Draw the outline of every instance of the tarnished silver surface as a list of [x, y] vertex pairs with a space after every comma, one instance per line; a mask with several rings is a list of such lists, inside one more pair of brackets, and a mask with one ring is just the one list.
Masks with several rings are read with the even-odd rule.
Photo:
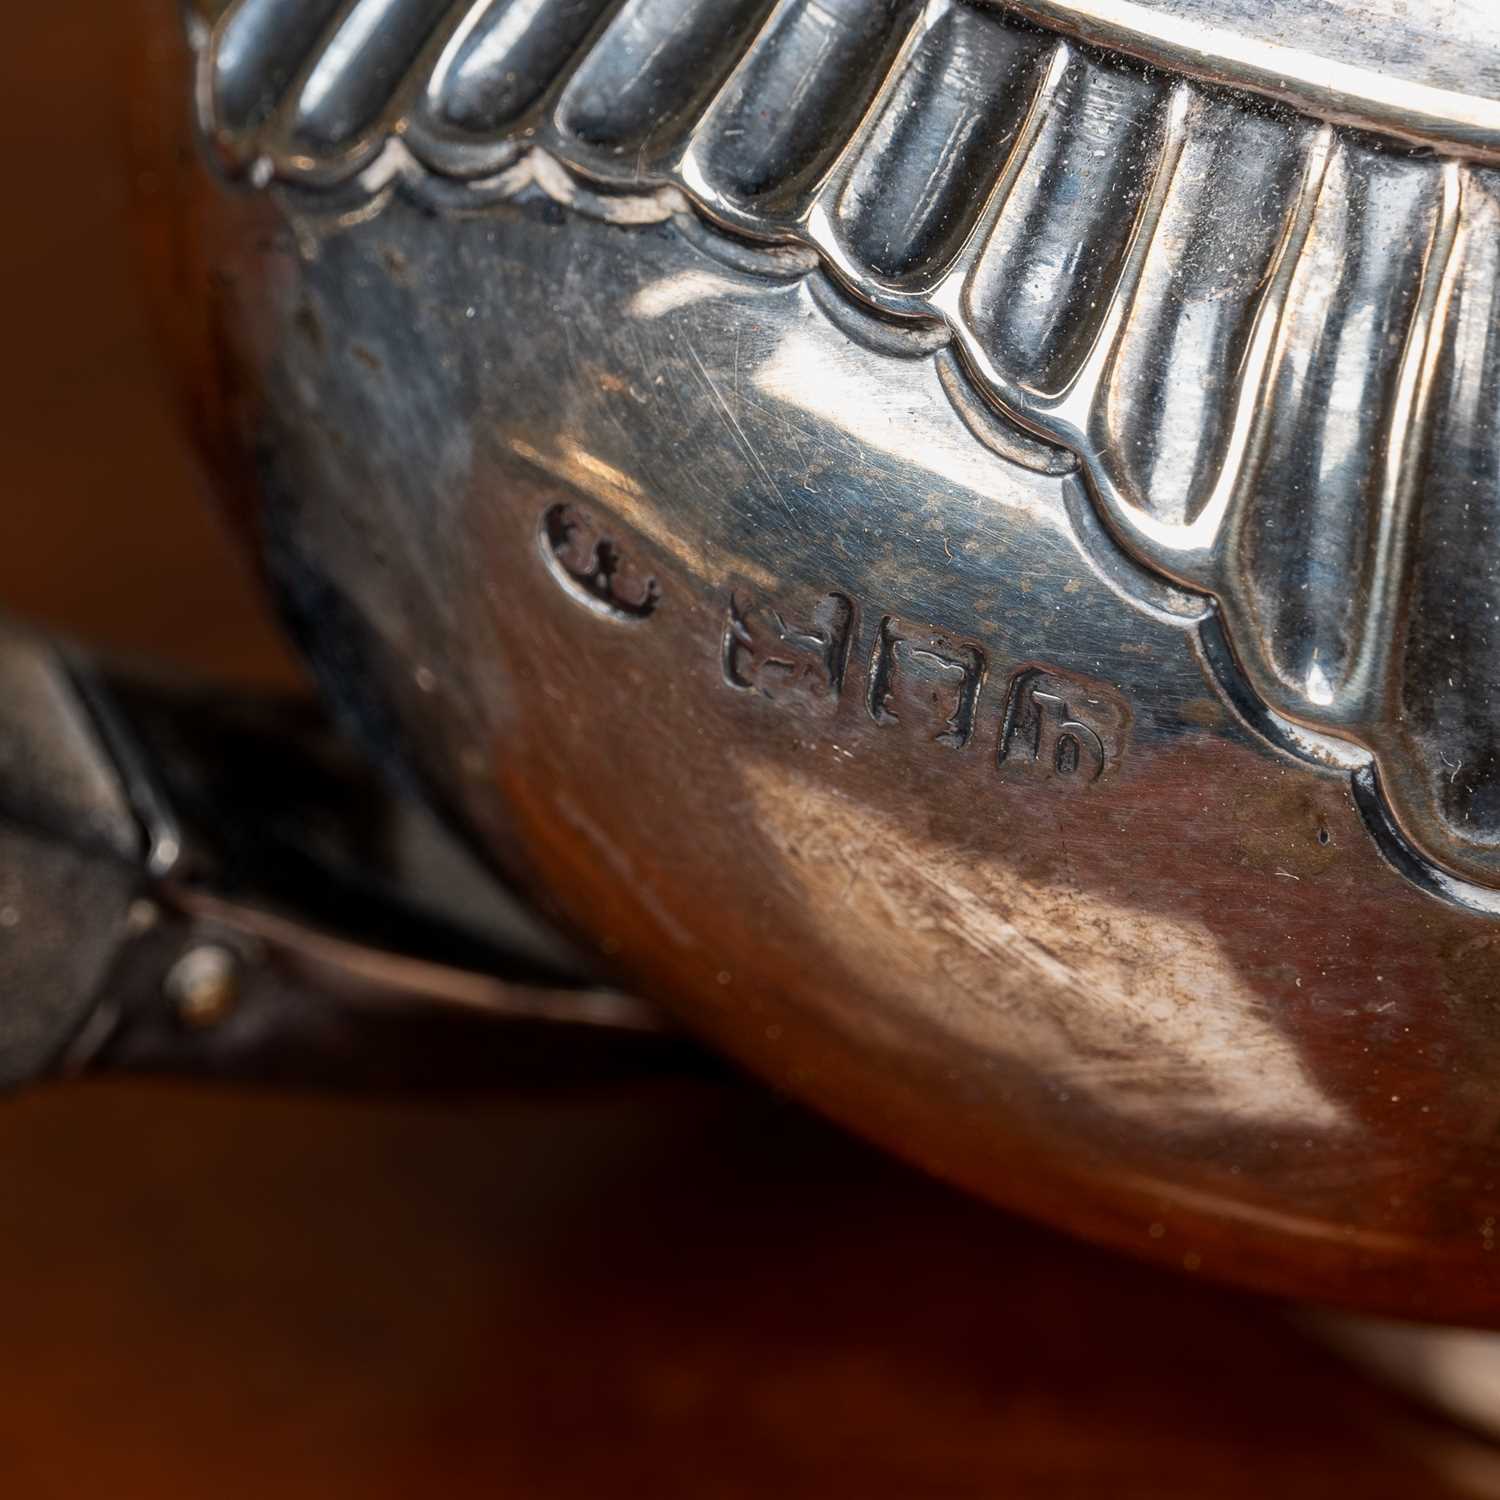
[[[223, 168], [275, 193], [287, 231], [269, 232], [254, 199], [214, 209], [227, 343], [249, 375], [261, 553], [335, 692], [407, 758], [622, 966], [764, 1071], [953, 1178], [1196, 1269], [1222, 1253], [1239, 1275], [1387, 1306], [1496, 1317], [1485, 1279], [1500, 1197], [1495, 1105], [1500, 783], [1493, 708], [1500, 179], [1492, 175], [1494, 27], [1480, 11], [1429, 6], [1400, 39], [1344, 4], [1326, 8], [1325, 47], [1279, 6], [640, 0], [370, 0], [318, 6], [247, 0], [191, 10], [200, 122]], [[1260, 63], [1295, 45], [1321, 65], [1272, 85]]]

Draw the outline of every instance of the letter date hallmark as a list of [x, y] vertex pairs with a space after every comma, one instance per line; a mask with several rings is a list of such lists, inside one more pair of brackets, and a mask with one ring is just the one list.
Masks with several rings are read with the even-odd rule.
[[1073, 711], [1069, 698], [1088, 704], [1089, 700], [1078, 699], [1077, 686], [1041, 669], [1027, 669], [1015, 675], [1007, 698], [998, 751], [999, 765], [1038, 768], [1042, 774], [1083, 783], [1095, 781], [1104, 773], [1107, 761], [1105, 741], [1100, 731], [1081, 717], [1089, 708]]

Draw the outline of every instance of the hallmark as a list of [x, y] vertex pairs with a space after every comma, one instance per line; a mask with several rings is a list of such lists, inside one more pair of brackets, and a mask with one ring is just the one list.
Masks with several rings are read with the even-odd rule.
[[809, 707], [828, 711], [837, 705], [853, 640], [854, 606], [846, 596], [832, 591], [816, 601], [805, 621], [791, 621], [779, 611], [731, 596], [721, 641], [721, 664], [725, 683], [738, 691], [752, 691], [776, 702], [793, 697]]
[[542, 516], [539, 538], [543, 557], [556, 581], [577, 601], [608, 618], [626, 622], [642, 621], [655, 612], [662, 596], [656, 577], [639, 569], [615, 540], [584, 507], [566, 502], [549, 506]]
[[1072, 683], [1042, 669], [1030, 668], [1013, 676], [1004, 712], [998, 750], [998, 764], [1036, 770], [1064, 781], [1093, 782], [1103, 775], [1108, 761], [1102, 723], [1084, 722], [1097, 714], [1097, 699], [1079, 698]]
[[[837, 711], [858, 645], [860, 610], [847, 595], [831, 591], [790, 612], [738, 589], [730, 594], [719, 644], [723, 682], [735, 691], [828, 716]], [[1045, 782], [1064, 788], [1083, 788], [1100, 780], [1118, 761], [1130, 713], [1111, 688], [1028, 662], [1005, 674], [990, 752], [1004, 780]], [[978, 735], [991, 670], [987, 654], [979, 644], [887, 613], [879, 616], [863, 673], [862, 709], [875, 725], [963, 753]]]
[[938, 727], [930, 736], [935, 742], [959, 750], [972, 737], [977, 702], [984, 675], [984, 657], [980, 649], [907, 624], [889, 615], [882, 619], [868, 677], [867, 708], [871, 718], [878, 724], [923, 723]]

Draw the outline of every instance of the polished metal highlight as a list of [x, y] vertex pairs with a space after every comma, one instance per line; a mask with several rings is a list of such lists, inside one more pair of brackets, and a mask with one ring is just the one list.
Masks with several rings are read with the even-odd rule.
[[179, 167], [181, 287], [201, 341], [193, 366], [246, 536], [345, 718], [613, 966], [749, 1067], [938, 1173], [1029, 1212], [1190, 1269], [1399, 1312], [1493, 1321], [1500, 1029], [1500, 761], [1494, 736], [1500, 184], [1490, 163], [1494, 30], [1473, 7], [1326, 4], [1315, 30], [1283, 3], [981, 5], [949, 0], [238, 0], [189, 8], [200, 132], [240, 193]]
[[[806, 247], [854, 299], [950, 344], [975, 390], [1002, 415], [1078, 458], [1092, 500], [1116, 544], [1166, 582], [1214, 598], [1236, 668], [1281, 742], [1346, 765], [1359, 777], [1379, 832], [1431, 888], [1491, 910], [1500, 880], [1500, 747], [1483, 700], [1500, 654], [1491, 618], [1500, 590], [1488, 537], [1500, 446], [1493, 429], [1500, 384], [1500, 180], [1482, 165], [1430, 156], [1164, 72], [1150, 72], [959, 0], [915, 4], [559, 5], [362, 0], [304, 37], [269, 0], [245, 0], [200, 30], [203, 126], [227, 165], [259, 181], [342, 188], [345, 213], [403, 187], [422, 196], [435, 172], [451, 209], [512, 196], [533, 184], [573, 207], [634, 224], [681, 212], [684, 194], [710, 222], [760, 240]], [[1181, 8], [1095, 3], [1023, 6], [1059, 26], [1110, 39], [1194, 36]], [[1220, 29], [1215, 69], [1250, 89], [1269, 65], [1260, 49]], [[1347, 100], [1328, 115], [1412, 135], [1386, 104], [1354, 114]], [[266, 88], [267, 58], [303, 54], [279, 92]], [[1455, 125], [1449, 149], [1490, 148]], [[1308, 109], [1330, 100], [1307, 88], [1295, 100]]]

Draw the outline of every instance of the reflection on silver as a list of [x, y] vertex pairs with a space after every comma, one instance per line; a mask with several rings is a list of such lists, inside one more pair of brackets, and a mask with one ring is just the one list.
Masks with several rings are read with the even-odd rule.
[[[1492, 1439], [1500, 1440], [1500, 1335], [1475, 1330], [1443, 1328], [1369, 1318], [1321, 1314], [1306, 1319], [1312, 1328], [1336, 1347], [1354, 1357], [1388, 1381]], [[1485, 1237], [1493, 1244], [1494, 1220], [1485, 1220]]]
[[[1484, 611], [1456, 592], [1487, 568], [1485, 379], [1490, 336], [1486, 172], [1180, 76], [1164, 77], [974, 5], [603, 0], [525, 10], [509, 66], [487, 52], [458, 98], [423, 71], [452, 40], [447, 9], [409, 69], [392, 54], [393, 114], [305, 169], [283, 151], [278, 121], [228, 122], [220, 146], [277, 183], [273, 199], [203, 197], [205, 285], [241, 289], [212, 305], [259, 476], [254, 522], [266, 565], [327, 683], [487, 846], [508, 856], [603, 952], [752, 1068], [958, 1182], [1112, 1241], [1367, 1304], [1491, 1316], [1489, 1259], [1465, 1226], [1498, 1212], [1493, 1080], [1500, 1072], [1498, 891], [1443, 873], [1394, 822], [1393, 766], [1486, 788], [1485, 765], [1451, 742], [1372, 750], [1341, 716], [1378, 604], [1378, 557], [1408, 633], [1393, 680], [1470, 686], [1483, 730]], [[470, 38], [521, 14], [487, 6]]]
[[[1095, 900], [1081, 904], [1066, 889], [1028, 884], [1004, 865], [914, 837], [897, 823], [850, 802], [819, 782], [768, 765], [745, 763], [739, 769], [759, 824], [783, 850], [821, 929], [848, 939], [841, 955], [869, 998], [845, 1018], [862, 1034], [881, 1027], [883, 1006], [907, 1029], [913, 1016], [943, 1041], [981, 1060], [1015, 1059], [1066, 1097], [1070, 1092], [1123, 1119], [1178, 1130], [1222, 1131], [1225, 1122], [1330, 1133], [1350, 1127], [1342, 1107], [1325, 1094], [1251, 988], [1221, 962], [1215, 938], [1198, 925]], [[879, 919], [853, 927], [840, 919], [852, 904], [874, 909]], [[996, 971], [1009, 973], [1010, 984], [996, 986]]]
[[[843, 287], [878, 312], [942, 333], [985, 399], [1022, 426], [1080, 458], [1095, 507], [1118, 544], [1159, 577], [1216, 599], [1237, 666], [1267, 713], [1373, 756], [1383, 821], [1414, 858], [1463, 881], [1500, 886], [1500, 740], [1484, 703], [1500, 650], [1492, 529], [1500, 464], [1493, 414], [1500, 385], [1500, 182], [1481, 162], [1498, 148], [1497, 105], [1481, 96], [1488, 23], [1472, 9], [1419, 15], [1400, 50], [1351, 5], [1332, 6], [1329, 57], [1298, 54], [1287, 4], [1035, 0], [1018, 8], [1058, 31], [1016, 26], [1004, 8], [958, 3], [636, 0], [624, 5], [365, 0], [317, 25], [275, 0], [199, 1], [203, 122], [227, 166], [294, 184], [337, 185], [341, 205], [377, 159], [419, 194], [512, 194], [534, 180], [555, 197], [626, 223], [673, 214], [685, 189], [709, 220], [757, 239], [812, 248]], [[1093, 37], [1180, 71], [1151, 73], [1077, 43]], [[1288, 97], [1303, 115], [1202, 84], [1204, 76]], [[1395, 137], [1438, 141], [1455, 159], [1412, 154]], [[1433, 58], [1457, 74], [1438, 89], [1417, 81]], [[680, 278], [640, 296], [683, 298], [694, 285]], [[531, 171], [504, 173], [528, 149]]]

